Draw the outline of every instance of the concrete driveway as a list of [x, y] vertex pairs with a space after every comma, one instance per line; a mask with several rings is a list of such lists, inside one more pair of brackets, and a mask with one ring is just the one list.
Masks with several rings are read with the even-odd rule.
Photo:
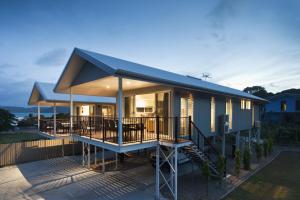
[[111, 171], [104, 173], [87, 169], [80, 165], [80, 157], [65, 157], [28, 163], [2, 168], [0, 168], [0, 199], [73, 199], [103, 199], [107, 200], [132, 199], [154, 199], [155, 181], [154, 171], [150, 164], [138, 165], [136, 167], [128, 169], [125, 168], [117, 171]]

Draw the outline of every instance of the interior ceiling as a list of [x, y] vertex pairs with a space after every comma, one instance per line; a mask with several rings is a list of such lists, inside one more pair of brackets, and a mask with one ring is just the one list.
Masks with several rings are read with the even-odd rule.
[[[110, 76], [104, 78], [74, 86], [72, 86], [72, 93], [75, 94], [85, 95], [104, 96], [114, 97], [117, 95], [118, 87], [118, 77]], [[157, 84], [149, 82], [142, 81], [130, 79], [123, 78], [122, 80], [123, 90], [124, 91], [132, 90], [142, 88], [149, 87], [157, 85]]]

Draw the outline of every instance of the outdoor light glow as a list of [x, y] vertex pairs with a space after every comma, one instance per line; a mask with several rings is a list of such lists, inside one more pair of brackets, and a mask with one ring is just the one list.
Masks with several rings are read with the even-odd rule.
[[111, 87], [108, 85], [105, 87], [108, 89]]
[[129, 85], [132, 83], [130, 81], [126, 81], [126, 84]]

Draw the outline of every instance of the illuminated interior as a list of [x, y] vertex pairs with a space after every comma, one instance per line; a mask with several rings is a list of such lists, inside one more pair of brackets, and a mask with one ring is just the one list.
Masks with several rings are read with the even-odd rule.
[[80, 115], [83, 116], [89, 116], [90, 112], [90, 107], [87, 105], [83, 105], [82, 107], [81, 105], [81, 110]]

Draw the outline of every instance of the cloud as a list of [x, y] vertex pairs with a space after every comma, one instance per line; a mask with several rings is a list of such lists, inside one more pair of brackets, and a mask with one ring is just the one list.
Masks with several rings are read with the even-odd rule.
[[66, 54], [67, 50], [63, 48], [59, 48], [45, 53], [38, 58], [35, 63], [36, 64], [40, 66], [57, 66], [61, 65], [65, 63]]

